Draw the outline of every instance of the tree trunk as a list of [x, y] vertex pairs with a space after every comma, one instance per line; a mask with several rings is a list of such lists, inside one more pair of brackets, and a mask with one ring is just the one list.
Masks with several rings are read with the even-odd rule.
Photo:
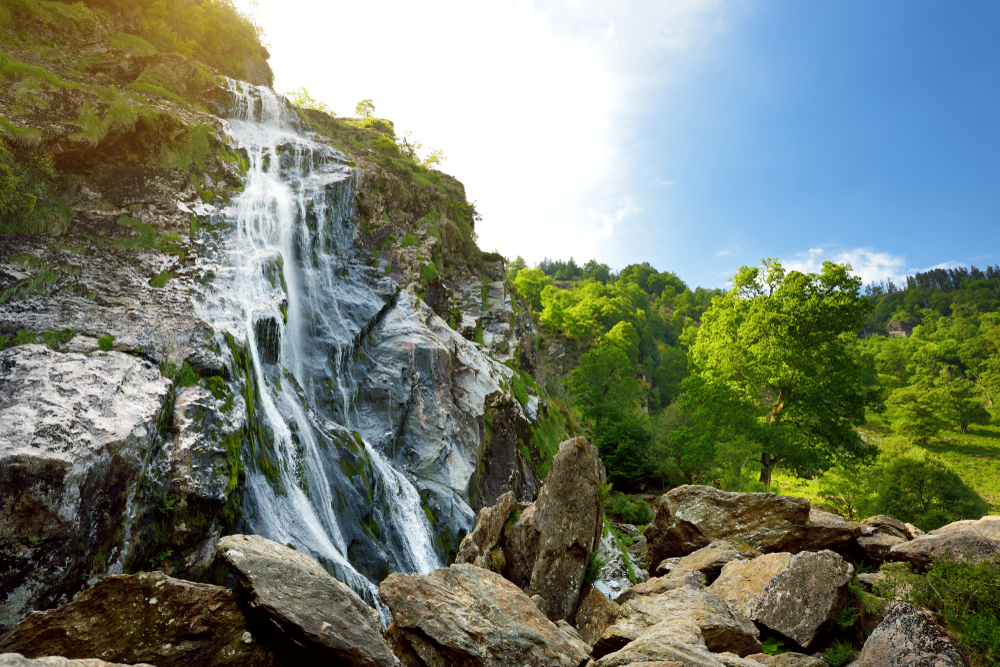
[[963, 435], [968, 433], [968, 424], [960, 424], [960, 431]]
[[779, 460], [778, 458], [763, 451], [761, 458], [761, 465], [760, 482], [764, 483], [767, 488], [770, 489], [772, 472]]

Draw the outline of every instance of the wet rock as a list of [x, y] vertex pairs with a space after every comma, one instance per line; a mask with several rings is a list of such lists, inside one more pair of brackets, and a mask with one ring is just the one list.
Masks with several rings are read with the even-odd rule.
[[248, 607], [251, 620], [263, 627], [276, 628], [279, 634], [272, 640], [293, 655], [316, 661], [343, 661], [358, 667], [391, 667], [399, 664], [382, 636], [379, 615], [348, 587], [328, 574], [316, 561], [294, 550], [258, 536], [235, 535], [222, 538], [217, 547], [219, 556], [236, 576], [236, 594]]
[[605, 471], [596, 449], [583, 438], [576, 438], [562, 443], [552, 462], [549, 473], [536, 502], [522, 513], [518, 521], [506, 527], [501, 545], [507, 562], [506, 577], [533, 595], [539, 595], [546, 601], [547, 615], [552, 620], [572, 618], [575, 613], [589, 556], [600, 543], [603, 524], [603, 508], [600, 501], [600, 487], [605, 479]]
[[676, 662], [686, 667], [755, 667], [755, 663], [740, 658], [734, 655], [713, 654], [706, 646], [698, 625], [686, 618], [677, 617], [668, 619], [644, 630], [638, 637], [623, 648], [600, 658], [594, 663], [595, 667], [625, 667], [631, 665], [650, 663], [658, 664]]
[[584, 589], [575, 619], [576, 626], [583, 640], [592, 646], [609, 626], [613, 624], [620, 609], [620, 605], [608, 599], [600, 590], [591, 586]]
[[503, 571], [503, 564], [498, 569], [496, 559], [489, 554], [497, 545], [501, 537], [503, 528], [508, 519], [516, 508], [516, 498], [513, 492], [508, 492], [500, 496], [495, 505], [483, 509], [478, 513], [474, 530], [462, 540], [455, 561], [457, 563], [471, 563], [479, 567], [493, 571]]
[[651, 571], [665, 558], [686, 556], [708, 545], [716, 539], [738, 539], [763, 552], [777, 551], [798, 538], [809, 517], [809, 502], [804, 499], [777, 495], [770, 493], [732, 493], [705, 486], [683, 485], [665, 494], [658, 500], [656, 518], [644, 533], [648, 541], [647, 562]]
[[828, 667], [826, 662], [808, 655], [792, 652], [776, 655], [758, 654], [747, 656], [749, 659], [759, 663], [768, 667]]
[[898, 602], [891, 607], [882, 621], [868, 638], [857, 661], [853, 664], [857, 667], [895, 667], [899, 665], [925, 665], [937, 667], [967, 667], [968, 663], [964, 655], [930, 613], [905, 602]]
[[648, 579], [648, 575], [641, 569], [639, 563], [633, 562], [628, 552], [621, 550], [615, 535], [610, 530], [601, 537], [598, 549], [599, 558], [603, 560], [605, 564], [601, 570], [599, 578], [594, 582], [594, 586], [598, 588], [611, 599], [616, 601], [621, 593], [632, 586], [629, 570], [629, 565], [638, 584]]
[[708, 583], [714, 581], [721, 572], [723, 566], [727, 563], [734, 560], [749, 560], [760, 555], [759, 551], [749, 546], [728, 540], [716, 540], [707, 546], [680, 559], [673, 568], [698, 571], [704, 574]]
[[246, 621], [232, 592], [225, 588], [175, 579], [158, 572], [108, 577], [79, 595], [76, 600], [54, 610], [32, 613], [0, 643], [0, 651], [9, 651], [32, 657], [57, 655], [77, 659], [98, 657], [114, 663], [151, 663], [161, 667], [186, 667], [199, 665], [264, 667], [285, 665], [247, 629]]
[[[0, 654], [0, 667], [125, 667], [119, 663], [110, 663], [96, 659], [84, 659], [76, 660], [59, 657], [45, 657], [34, 659], [29, 659], [15, 653]], [[134, 667], [154, 667], [145, 663], [136, 663]]]
[[594, 656], [600, 656], [618, 650], [635, 639], [647, 628], [672, 618], [685, 618], [691, 620], [700, 628], [705, 645], [712, 652], [730, 652], [742, 655], [760, 652], [759, 631], [739, 610], [732, 610], [722, 598], [699, 588], [685, 586], [659, 595], [639, 597], [622, 605], [614, 625], [605, 632], [594, 645]]
[[975, 563], [991, 557], [1000, 551], [1000, 516], [987, 516], [977, 520], [966, 520], [952, 523], [903, 543], [891, 547], [888, 557], [891, 560], [908, 562], [925, 569], [935, 559], [963, 560]]
[[392, 611], [394, 623], [407, 643], [426, 665], [462, 667], [502, 667], [513, 665], [576, 667], [588, 658], [588, 654], [560, 628], [546, 618], [519, 588], [499, 575], [468, 564], [459, 564], [423, 575], [392, 574], [381, 583], [379, 590], [382, 599]]
[[734, 609], [738, 609], [751, 619], [796, 641], [800, 646], [807, 647], [832, 624], [844, 601], [847, 587], [855, 569], [839, 555], [829, 550], [816, 553], [804, 552], [796, 555], [781, 553], [768, 554], [749, 561], [733, 561], [725, 565], [720, 576], [707, 590], [724, 598]]
[[856, 542], [867, 558], [872, 561], [880, 562], [888, 560], [892, 547], [907, 542], [904, 537], [898, 536], [883, 532], [879, 532], [873, 535], [859, 537]]
[[661, 594], [685, 586], [689, 586], [697, 588], [704, 588], [706, 584], [706, 576], [701, 572], [676, 567], [664, 575], [656, 577], [628, 589], [616, 598], [616, 602], [621, 605], [629, 601], [640, 597]]
[[29, 610], [51, 607], [69, 599], [94, 574], [120, 573], [131, 546], [128, 519], [144, 464], [157, 441], [159, 428], [169, 414], [170, 384], [153, 364], [119, 352], [96, 352], [89, 356], [59, 353], [40, 345], [23, 345], [0, 351], [0, 504], [0, 634], [14, 627]]
[[861, 524], [875, 529], [880, 533], [886, 534], [907, 539], [912, 539], [907, 536], [909, 531], [905, 523], [886, 515], [876, 515], [862, 520]]

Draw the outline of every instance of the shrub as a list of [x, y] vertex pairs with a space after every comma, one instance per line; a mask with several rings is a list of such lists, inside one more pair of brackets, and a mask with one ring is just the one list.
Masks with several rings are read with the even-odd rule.
[[199, 377], [197, 373], [193, 368], [189, 362], [185, 361], [176, 379], [176, 387], [188, 387], [197, 384]]
[[584, 582], [590, 584], [600, 579], [604, 568], [607, 562], [605, 557], [601, 556], [599, 551], [595, 551], [590, 554], [584, 576]]
[[646, 502], [633, 499], [631, 495], [616, 493], [609, 498], [605, 504], [605, 509], [608, 514], [628, 524], [639, 525], [648, 524], [652, 518], [652, 511]]
[[103, 351], [111, 351], [113, 348], [114, 340], [114, 336], [110, 335], [106, 335], [97, 337], [99, 348]]
[[855, 649], [853, 645], [849, 642], [839, 640], [835, 640], [827, 650], [823, 653], [823, 659], [832, 667], [841, 667], [849, 663], [854, 659]]

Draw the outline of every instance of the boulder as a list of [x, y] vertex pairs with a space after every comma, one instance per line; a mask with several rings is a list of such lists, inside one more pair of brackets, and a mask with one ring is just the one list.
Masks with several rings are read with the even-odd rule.
[[290, 654], [312, 661], [340, 661], [358, 667], [392, 667], [399, 664], [382, 635], [379, 615], [347, 586], [330, 575], [312, 558], [259, 536], [234, 535], [221, 538], [217, 548], [219, 556], [236, 576], [235, 593], [252, 611], [251, 620], [278, 633], [272, 641]]
[[733, 561], [725, 565], [720, 576], [707, 590], [721, 597], [752, 620], [785, 635], [804, 647], [810, 646], [815, 639], [833, 623], [844, 601], [848, 584], [853, 576], [854, 568], [838, 554], [828, 550], [816, 553], [804, 552], [799, 554], [777, 553], [764, 555], [750, 561]]
[[828, 663], [823, 660], [804, 654], [792, 652], [777, 655], [759, 654], [747, 656], [750, 659], [768, 667], [828, 667]]
[[662, 576], [670, 572], [677, 564], [682, 559], [679, 557], [672, 557], [661, 560], [655, 569], [655, 576]]
[[[110, 663], [96, 659], [69, 659], [62, 657], [45, 657], [34, 659], [27, 658], [15, 653], [0, 654], [0, 667], [126, 667], [118, 663]], [[154, 667], [145, 663], [136, 663], [134, 667]]]
[[29, 610], [53, 607], [66, 601], [96, 575], [121, 574], [129, 551], [129, 518], [136, 510], [133, 503], [142, 472], [170, 410], [171, 386], [154, 364], [120, 352], [95, 352], [90, 355], [58, 353], [43, 345], [22, 345], [0, 351], [0, 503], [0, 636], [17, 625]]
[[857, 543], [859, 547], [864, 553], [866, 558], [871, 561], [882, 562], [888, 559], [892, 547], [907, 541], [904, 537], [898, 536], [885, 532], [878, 532], [872, 535], [864, 536], [857, 538]]
[[730, 652], [742, 655], [760, 652], [759, 631], [740, 611], [733, 611], [722, 598], [701, 588], [686, 586], [659, 595], [640, 597], [622, 605], [614, 625], [606, 631], [594, 645], [594, 656], [599, 657], [620, 649], [635, 639], [648, 628], [671, 618], [687, 618], [699, 627], [705, 644], [711, 652]]
[[926, 568], [935, 559], [964, 560], [975, 563], [992, 557], [1000, 551], [1000, 516], [986, 516], [978, 520], [965, 520], [952, 523], [903, 543], [892, 546], [887, 559], [908, 562], [920, 568]]
[[651, 663], [658, 666], [664, 663], [676, 662], [685, 667], [759, 667], [758, 664], [731, 654], [713, 654], [706, 646], [699, 627], [690, 619], [682, 617], [674, 617], [645, 629], [636, 639], [618, 651], [603, 656], [594, 663], [595, 667], [634, 667]]
[[806, 551], [821, 551], [827, 549], [846, 555], [858, 556], [856, 541], [862, 536], [874, 534], [876, 529], [848, 521], [836, 514], [814, 509], [810, 509], [808, 517], [808, 523], [799, 529], [796, 537], [782, 546], [780, 550], [795, 553]]
[[220, 666], [274, 666], [284, 664], [247, 629], [246, 621], [232, 592], [226, 588], [175, 579], [159, 572], [107, 577], [69, 603], [57, 609], [32, 613], [0, 643], [0, 651], [15, 652], [30, 657], [59, 655], [68, 658], [90, 658], [97, 656], [114, 663], [154, 663], [157, 667]]
[[877, 583], [885, 578], [885, 574], [880, 571], [875, 573], [860, 573], [857, 575], [858, 579], [866, 591], [870, 592]]
[[969, 667], [966, 658], [941, 626], [936, 623], [931, 613], [904, 602], [897, 602], [888, 611], [885, 617], [868, 638], [857, 661], [853, 664], [857, 667], [895, 667], [899, 665], [926, 665], [936, 667]]
[[691, 570], [675, 568], [663, 576], [656, 577], [635, 586], [630, 587], [614, 600], [621, 606], [630, 600], [645, 596], [662, 594], [684, 586], [691, 586], [697, 588], [704, 588], [706, 584], [706, 579], [703, 573]]
[[766, 493], [733, 493], [706, 486], [685, 485], [673, 489], [662, 496], [657, 503], [655, 520], [644, 531], [648, 543], [647, 560], [651, 570], [665, 558], [685, 556], [707, 546], [716, 539], [738, 539], [763, 552], [778, 551], [799, 537], [809, 518], [809, 500]]
[[862, 521], [862, 525], [873, 528], [880, 533], [891, 535], [909, 540], [908, 533], [910, 532], [907, 528], [905, 523], [886, 515], [876, 515], [867, 518]]
[[675, 564], [674, 568], [698, 571], [704, 574], [709, 583], [715, 580], [721, 572], [723, 566], [727, 563], [734, 560], [748, 560], [759, 556], [760, 552], [744, 544], [727, 540], [715, 540], [710, 544], [681, 559]]
[[905, 523], [906, 532], [905, 537], [910, 540], [915, 539], [925, 534], [924, 531], [909, 523]]
[[511, 490], [500, 496], [494, 505], [483, 509], [478, 513], [475, 527], [472, 532], [465, 536], [460, 545], [455, 563], [469, 563], [493, 571], [502, 572], [505, 562], [491, 555], [501, 538], [503, 527], [517, 506], [517, 498]]
[[608, 599], [600, 590], [591, 586], [584, 589], [575, 619], [576, 628], [585, 642], [592, 646], [609, 626], [613, 625], [621, 605]]
[[522, 590], [499, 575], [468, 564], [460, 564], [433, 571], [428, 575], [392, 573], [379, 586], [380, 596], [393, 613], [393, 623], [414, 653], [428, 666], [477, 667], [499, 667], [511, 665], [531, 665], [541, 667], [576, 667], [588, 658], [588, 653], [580, 648], [579, 643], [542, 614]]
[[603, 508], [600, 498], [600, 489], [605, 479], [605, 471], [596, 449], [583, 438], [576, 438], [562, 443], [553, 459], [548, 475], [533, 506], [524, 511], [517, 522], [506, 527], [502, 544], [509, 579], [526, 590], [529, 595], [539, 595], [545, 600], [548, 619], [554, 620], [573, 618], [578, 603], [589, 556], [600, 544], [603, 526]]

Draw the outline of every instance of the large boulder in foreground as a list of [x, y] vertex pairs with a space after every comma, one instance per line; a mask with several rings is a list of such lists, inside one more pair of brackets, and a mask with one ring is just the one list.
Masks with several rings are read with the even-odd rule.
[[609, 626], [613, 624], [620, 608], [619, 604], [610, 600], [596, 587], [590, 586], [584, 588], [575, 618], [575, 625], [582, 639], [592, 646]]
[[985, 516], [978, 520], [965, 520], [952, 523], [909, 541], [892, 546], [888, 555], [889, 560], [908, 562], [925, 569], [934, 559], [955, 560], [962, 560], [975, 563], [987, 559], [1000, 552], [1000, 516]]
[[635, 667], [639, 664], [643, 667], [660, 667], [664, 665], [680, 665], [684, 667], [759, 667], [759, 663], [744, 659], [730, 653], [715, 654], [708, 650], [698, 625], [686, 618], [678, 617], [668, 619], [644, 630], [635, 640], [616, 652], [605, 655], [592, 664], [596, 667]]
[[122, 573], [127, 551], [127, 532], [121, 526], [135, 510], [132, 506], [141, 473], [157, 438], [160, 424], [168, 417], [171, 384], [152, 363], [118, 352], [95, 352], [90, 355], [58, 353], [43, 345], [20, 345], [0, 352], [0, 564], [0, 636], [14, 627], [30, 610], [53, 607], [70, 599], [94, 575]]
[[673, 489], [661, 497], [657, 503], [655, 521], [646, 528], [648, 569], [652, 572], [664, 558], [687, 556], [719, 539], [739, 540], [762, 552], [778, 551], [798, 538], [809, 519], [810, 505], [808, 500], [769, 493], [733, 493], [706, 486], [685, 485]]
[[943, 667], [968, 667], [968, 662], [960, 650], [928, 611], [920, 609], [908, 603], [898, 602], [891, 607], [882, 621], [868, 638], [858, 659], [853, 665], [857, 667], [895, 667], [905, 665]]
[[845, 599], [847, 585], [853, 577], [854, 568], [839, 555], [829, 550], [816, 553], [806, 552], [798, 554], [781, 553], [767, 554], [748, 561], [732, 561], [724, 567], [719, 577], [707, 590], [721, 597], [752, 620], [785, 635], [804, 647], [810, 646], [816, 637], [832, 625]]
[[543, 615], [522, 590], [498, 574], [467, 564], [460, 564], [433, 571], [429, 575], [391, 573], [379, 586], [380, 596], [392, 611], [394, 629], [410, 651], [428, 666], [471, 667], [505, 667], [509, 665], [530, 665], [540, 667], [579, 667], [589, 656], [576, 640]]
[[247, 630], [245, 619], [232, 592], [226, 588], [174, 579], [160, 572], [108, 577], [79, 595], [76, 600], [57, 609], [32, 613], [0, 643], [0, 652], [15, 652], [29, 657], [56, 656], [78, 659], [99, 657], [113, 663], [154, 663], [157, 667], [224, 666], [270, 667], [283, 664]]
[[498, 558], [494, 553], [502, 534], [503, 527], [517, 506], [517, 498], [511, 490], [500, 496], [493, 506], [484, 508], [479, 511], [473, 531], [463, 538], [454, 563], [469, 563], [493, 571], [502, 571], [504, 562], [502, 558]]
[[256, 535], [235, 535], [222, 538], [217, 545], [218, 555], [236, 576], [235, 592], [246, 604], [252, 620], [262, 627], [276, 629], [279, 634], [269, 639], [283, 652], [307, 661], [342, 663], [358, 667], [394, 667], [399, 663], [382, 636], [379, 615], [347, 586], [330, 575], [313, 559], [290, 548]]
[[[120, 663], [110, 663], [96, 659], [81, 659], [77, 660], [60, 657], [45, 657], [37, 659], [30, 659], [15, 653], [0, 654], [0, 667], [126, 667]], [[132, 667], [154, 667], [145, 663], [137, 663]]]
[[501, 544], [507, 565], [505, 575], [532, 596], [537, 594], [545, 601], [546, 615], [553, 621], [573, 618], [578, 603], [589, 555], [599, 547], [603, 526], [603, 507], [599, 492], [607, 476], [597, 450], [581, 437], [563, 442], [553, 459], [548, 475], [536, 502], [522, 513], [518, 521], [506, 527]]
[[594, 655], [598, 657], [620, 649], [637, 638], [648, 628], [671, 618], [686, 618], [699, 627], [705, 644], [711, 652], [729, 652], [744, 655], [760, 652], [759, 631], [740, 611], [731, 609], [722, 598], [697, 587], [685, 586], [659, 595], [639, 597], [622, 605], [614, 625], [608, 628], [594, 646]]

